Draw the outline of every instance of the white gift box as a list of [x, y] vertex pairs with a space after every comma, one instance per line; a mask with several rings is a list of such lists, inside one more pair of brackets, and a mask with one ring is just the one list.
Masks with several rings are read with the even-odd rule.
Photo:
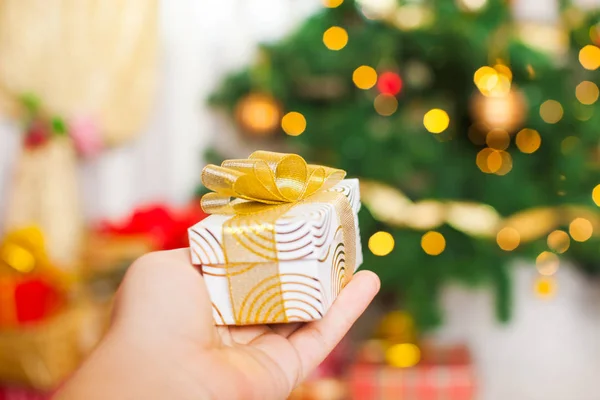
[[[212, 301], [214, 320], [217, 325], [241, 325], [316, 320], [323, 317], [349, 278], [355, 271], [346, 270], [346, 246], [341, 221], [334, 205], [326, 202], [302, 202], [294, 205], [276, 220], [274, 228], [274, 242], [278, 262], [261, 264], [250, 260], [246, 263], [228, 264], [223, 246], [223, 226], [233, 216], [213, 214], [191, 227], [188, 231], [193, 265], [198, 265], [202, 273]], [[331, 189], [345, 195], [352, 209], [355, 234], [355, 268], [363, 264], [357, 214], [360, 208], [359, 180], [355, 179], [345, 179]], [[234, 313], [234, 302], [232, 291], [232, 279], [242, 280], [252, 298], [237, 308], [237, 319]], [[276, 271], [274, 276], [260, 280], [254, 279], [252, 269], [266, 268], [267, 264]], [[260, 242], [252, 244], [260, 247]]]

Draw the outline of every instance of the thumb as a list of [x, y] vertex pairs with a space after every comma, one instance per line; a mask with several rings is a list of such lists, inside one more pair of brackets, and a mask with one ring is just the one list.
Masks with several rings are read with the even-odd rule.
[[173, 341], [173, 335], [180, 336], [190, 339], [211, 341], [214, 330], [211, 302], [202, 276], [190, 262], [189, 249], [178, 249], [178, 250], [149, 253], [140, 258], [131, 265], [117, 293], [112, 329], [149, 339], [169, 337]]

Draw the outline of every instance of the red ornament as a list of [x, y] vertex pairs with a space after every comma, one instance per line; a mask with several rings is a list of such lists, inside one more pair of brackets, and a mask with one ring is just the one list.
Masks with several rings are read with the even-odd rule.
[[18, 324], [23, 325], [41, 321], [55, 313], [61, 307], [62, 299], [58, 289], [44, 278], [32, 276], [24, 279], [15, 286], [14, 295], [16, 311], [16, 317]]
[[394, 96], [398, 94], [401, 90], [403, 86], [403, 82], [401, 77], [397, 73], [391, 72], [383, 72], [379, 77], [377, 84], [377, 88], [381, 93]]
[[40, 122], [34, 122], [29, 128], [27, 132], [25, 133], [24, 146], [29, 149], [34, 149], [40, 147], [46, 143], [49, 137], [49, 132], [47, 126]]

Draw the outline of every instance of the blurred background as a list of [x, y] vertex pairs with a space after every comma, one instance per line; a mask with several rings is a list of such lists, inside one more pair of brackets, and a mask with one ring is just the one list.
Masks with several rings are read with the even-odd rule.
[[296, 152], [312, 162], [342, 168], [361, 180], [360, 226], [365, 268], [375, 270], [383, 280], [382, 294], [332, 355], [292, 397], [296, 399], [373, 399], [594, 400], [600, 361], [600, 142], [599, 134], [600, 2], [593, 0], [222, 0], [218, 2], [138, 0], [127, 1], [6, 0], [0, 3], [0, 380], [0, 400], [45, 399], [93, 348], [107, 327], [113, 294], [130, 262], [145, 252], [187, 246], [187, 228], [206, 216], [199, 207], [201, 169], [206, 163], [247, 156], [256, 149]]

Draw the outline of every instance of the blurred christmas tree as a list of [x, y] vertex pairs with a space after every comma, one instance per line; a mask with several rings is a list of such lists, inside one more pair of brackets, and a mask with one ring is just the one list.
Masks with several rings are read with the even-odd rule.
[[[597, 131], [600, 121], [598, 78], [600, 63], [600, 28], [598, 15], [586, 13], [563, 3], [560, 22], [547, 25], [515, 21], [507, 2], [499, 0], [328, 0], [324, 9], [307, 21], [298, 31], [280, 42], [261, 46], [259, 60], [249, 68], [228, 77], [210, 102], [230, 112], [247, 139], [298, 152], [310, 161], [345, 169], [350, 176], [361, 178], [364, 205], [360, 223], [365, 249], [365, 266], [378, 272], [386, 290], [397, 293], [404, 307], [413, 314], [421, 328], [435, 327], [441, 317], [436, 299], [444, 282], [490, 283], [496, 291], [499, 318], [508, 319], [510, 312], [508, 261], [518, 256], [536, 257], [540, 277], [535, 289], [540, 296], [553, 294], [553, 280], [560, 258], [568, 258], [590, 273], [596, 273], [600, 263], [599, 219], [594, 201], [600, 206], [600, 144]], [[212, 149], [207, 156], [214, 163], [233, 155]]]

